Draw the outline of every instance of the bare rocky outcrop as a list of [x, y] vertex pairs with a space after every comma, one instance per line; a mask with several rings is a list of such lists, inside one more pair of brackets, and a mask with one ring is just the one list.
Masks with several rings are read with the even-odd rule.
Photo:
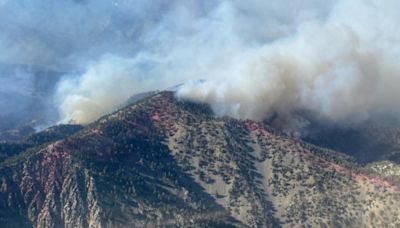
[[390, 176], [397, 165], [393, 163], [385, 166], [379, 165], [364, 167], [348, 156], [334, 151], [323, 149], [284, 135], [259, 122], [214, 117], [209, 106], [176, 100], [171, 92], [162, 92], [145, 98], [91, 124], [77, 133], [60, 140], [49, 142], [6, 159], [0, 166], [0, 222], [3, 227], [194, 227], [293, 227], [301, 226], [332, 227], [384, 227], [400, 225], [399, 207], [396, 203], [400, 198], [400, 185]]

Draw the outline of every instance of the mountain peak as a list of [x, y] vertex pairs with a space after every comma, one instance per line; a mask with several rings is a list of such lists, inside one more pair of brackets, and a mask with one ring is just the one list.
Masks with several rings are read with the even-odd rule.
[[400, 197], [399, 183], [381, 171], [382, 166], [377, 165], [370, 169], [364, 168], [349, 156], [333, 151], [323, 149], [279, 133], [263, 123], [249, 120], [238, 120], [227, 117], [214, 117], [210, 106], [176, 99], [173, 92], [159, 92], [143, 98], [109, 115], [103, 117], [76, 133], [56, 141], [51, 141], [22, 153], [17, 159], [11, 158], [0, 166], [0, 175], [2, 182], [0, 190], [0, 220], [5, 224], [22, 227], [135, 227], [162, 226], [246, 227], [250, 226], [275, 227], [290, 227], [300, 223], [312, 226], [364, 226], [371, 223], [381, 227], [396, 224], [397, 205], [391, 203]]

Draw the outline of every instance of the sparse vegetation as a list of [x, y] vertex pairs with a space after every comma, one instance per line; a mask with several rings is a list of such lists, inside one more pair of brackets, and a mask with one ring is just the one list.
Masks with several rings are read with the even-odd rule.
[[134, 103], [105, 117], [83, 129], [66, 127], [57, 133], [53, 131], [43, 132], [29, 138], [26, 144], [10, 144], [0, 148], [7, 158], [0, 169], [0, 213], [1, 221], [16, 224], [13, 218], [18, 217], [34, 226], [56, 227], [68, 223], [75, 227], [87, 227], [88, 223], [112, 227], [132, 226], [136, 227], [161, 226], [167, 223], [173, 226], [189, 227], [193, 226], [214, 227], [232, 226], [245, 227], [292, 227], [297, 225], [323, 227], [362, 227], [369, 223], [377, 227], [399, 226], [398, 207], [395, 203], [400, 197], [398, 184], [393, 173], [399, 167], [393, 163], [379, 163], [365, 169], [351, 157], [305, 143], [270, 129], [262, 123], [214, 117], [208, 106], [175, 100], [172, 93], [162, 92]]

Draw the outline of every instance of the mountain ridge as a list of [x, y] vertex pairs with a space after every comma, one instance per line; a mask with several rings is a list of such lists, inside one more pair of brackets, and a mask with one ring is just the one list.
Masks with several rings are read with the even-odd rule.
[[209, 106], [176, 99], [172, 92], [159, 92], [127, 106], [90, 124], [75, 134], [40, 147], [31, 149], [30, 153], [0, 165], [0, 223], [15, 227], [147, 227], [151, 226], [210, 227], [291, 227], [300, 224], [314, 226], [345, 226], [349, 227], [399, 225], [400, 220], [396, 214], [400, 209], [389, 202], [400, 199], [399, 183], [378, 171], [383, 165], [368, 169], [358, 164], [352, 157], [330, 150], [323, 149], [280, 133], [262, 123], [249, 120], [237, 120], [227, 117], [215, 117]]

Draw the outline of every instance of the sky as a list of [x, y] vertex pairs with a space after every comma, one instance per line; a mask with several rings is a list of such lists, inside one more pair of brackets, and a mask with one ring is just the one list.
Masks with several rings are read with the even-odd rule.
[[[1, 115], [21, 111], [20, 100], [39, 95], [45, 97], [39, 101], [56, 110], [58, 122], [88, 123], [107, 113], [111, 112], [132, 95], [151, 90], [161, 90], [180, 84], [176, 92], [177, 97], [210, 104], [217, 115], [228, 115], [236, 118], [261, 120], [277, 113], [290, 119], [293, 113], [304, 110], [327, 121], [345, 123], [361, 121], [378, 111], [399, 115], [398, 86], [400, 81], [398, 61], [400, 56], [399, 41], [400, 16], [396, 11], [400, 6], [400, 2], [393, 0], [382, 1], [372, 0], [273, 0], [269, 1], [255, 0], [121, 0], [117, 1], [93, 0], [61, 0], [57, 1], [41, 0], [0, 0], [0, 94], [8, 94], [0, 96]], [[43, 74], [54, 77], [43, 90]]]

